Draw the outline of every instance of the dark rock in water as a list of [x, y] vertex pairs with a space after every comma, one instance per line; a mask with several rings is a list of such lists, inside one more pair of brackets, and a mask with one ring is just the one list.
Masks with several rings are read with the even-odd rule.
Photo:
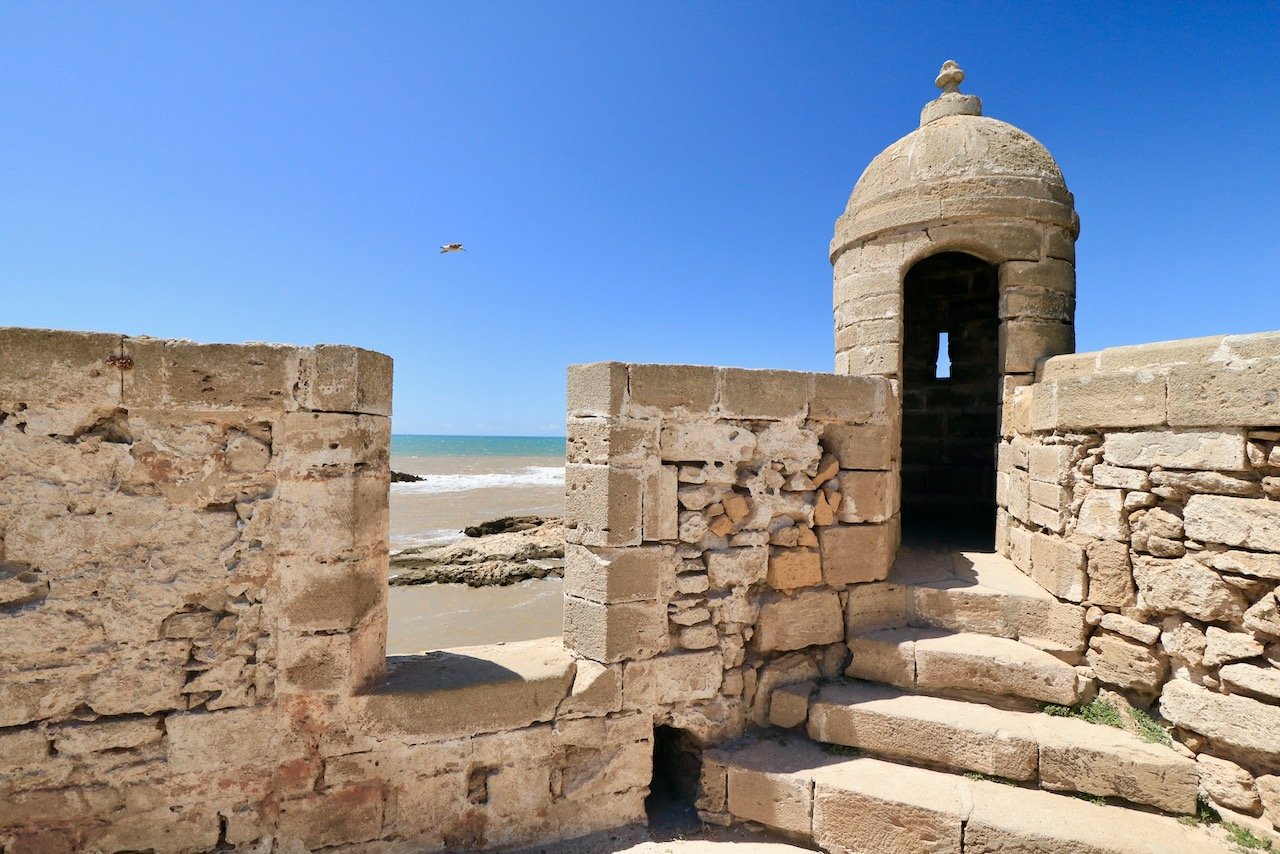
[[564, 539], [562, 519], [531, 517], [509, 517], [469, 529], [478, 531], [489, 526], [498, 526], [499, 533], [481, 534], [447, 544], [406, 549], [390, 556], [391, 575], [388, 582], [394, 586], [430, 583], [464, 583], [472, 586], [507, 585], [526, 579], [563, 575]]
[[391, 482], [418, 482], [424, 480], [423, 477], [407, 473], [391, 471]]
[[555, 520], [537, 516], [516, 516], [514, 517], [506, 517], [486, 522], [476, 526], [467, 526], [462, 532], [468, 537], [476, 538], [495, 534], [525, 531]]

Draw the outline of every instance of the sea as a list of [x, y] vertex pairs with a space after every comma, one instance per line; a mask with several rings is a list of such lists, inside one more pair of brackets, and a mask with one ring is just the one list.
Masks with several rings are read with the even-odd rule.
[[[391, 436], [391, 470], [420, 476], [423, 480], [390, 485], [390, 550], [394, 552], [416, 546], [446, 543], [463, 537], [462, 528], [510, 515], [563, 515], [565, 450], [565, 437], [395, 435]], [[563, 583], [559, 578], [533, 579], [503, 587], [473, 588], [453, 583], [390, 587], [389, 595], [388, 654], [413, 654], [435, 649], [531, 639], [561, 634]]]
[[391, 470], [421, 476], [423, 481], [391, 484], [390, 549], [396, 551], [415, 546], [446, 542], [462, 536], [461, 528], [509, 515], [562, 515], [563, 509], [564, 475], [566, 441], [564, 437], [393, 435], [391, 439]]

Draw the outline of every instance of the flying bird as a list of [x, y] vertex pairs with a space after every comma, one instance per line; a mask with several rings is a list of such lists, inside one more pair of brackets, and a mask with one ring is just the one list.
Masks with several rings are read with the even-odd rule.
[[440, 246], [440, 253], [442, 254], [465, 251], [465, 248], [462, 243], [451, 243]]

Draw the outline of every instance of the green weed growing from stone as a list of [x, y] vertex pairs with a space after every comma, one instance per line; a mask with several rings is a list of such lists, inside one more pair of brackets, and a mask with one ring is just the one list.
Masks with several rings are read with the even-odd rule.
[[1140, 737], [1149, 742], [1161, 744], [1167, 747], [1172, 747], [1172, 740], [1167, 730], [1146, 712], [1140, 709], [1130, 707], [1129, 716], [1137, 726]]
[[1265, 840], [1257, 836], [1249, 829], [1237, 823], [1229, 822], [1222, 825], [1230, 841], [1242, 851], [1275, 851], [1273, 844], [1270, 840]]
[[1043, 706], [1042, 710], [1048, 715], [1060, 717], [1074, 717], [1091, 723], [1119, 728], [1124, 728], [1124, 722], [1119, 711], [1112, 705], [1100, 699], [1094, 699], [1091, 703], [1074, 706], [1065, 706], [1050, 704]]

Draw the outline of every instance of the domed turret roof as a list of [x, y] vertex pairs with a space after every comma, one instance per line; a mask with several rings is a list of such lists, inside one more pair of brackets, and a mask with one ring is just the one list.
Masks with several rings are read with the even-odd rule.
[[879, 195], [926, 184], [1000, 176], [1034, 179], [1058, 185], [1065, 190], [1065, 181], [1057, 164], [1044, 146], [1029, 134], [1005, 122], [979, 115], [949, 115], [932, 120], [891, 145], [872, 160], [854, 187], [847, 211]]
[[1073, 231], [1079, 228], [1073, 200], [1057, 164], [1043, 145], [1027, 133], [1007, 123], [983, 116], [980, 98], [957, 91], [965, 73], [949, 60], [935, 82], [944, 92], [922, 110], [920, 127], [884, 150], [871, 161], [856, 184], [843, 215], [839, 218], [832, 246], [832, 258], [851, 245], [880, 234], [919, 229], [947, 223], [995, 219], [1007, 221], [1029, 220], [1060, 225]]

